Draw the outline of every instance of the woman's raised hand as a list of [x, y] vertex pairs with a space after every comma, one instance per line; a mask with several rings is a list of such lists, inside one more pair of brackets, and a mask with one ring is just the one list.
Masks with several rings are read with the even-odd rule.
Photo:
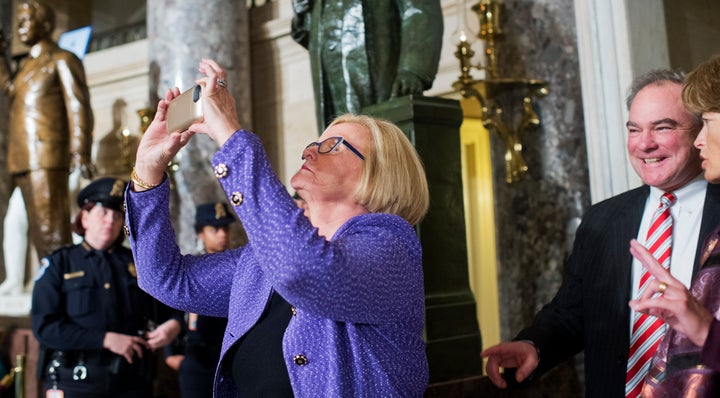
[[199, 65], [199, 71], [205, 76], [195, 81], [203, 87], [202, 92], [202, 108], [204, 117], [204, 121], [200, 123], [196, 123], [190, 126], [190, 130], [207, 134], [221, 147], [229, 137], [241, 127], [237, 117], [237, 112], [234, 98], [227, 88], [228, 84], [226, 71], [221, 67], [214, 60], [203, 58]]
[[[178, 88], [167, 91], [165, 99], [160, 101], [154, 119], [143, 135], [138, 148], [135, 166], [135, 175], [144, 182], [154, 185], [160, 184], [163, 179], [163, 174], [168, 164], [182, 147], [187, 144], [190, 138], [194, 135], [194, 131], [188, 130], [181, 132], [167, 133], [167, 111], [170, 101], [181, 94]], [[136, 185], [135, 189], [141, 188]]]

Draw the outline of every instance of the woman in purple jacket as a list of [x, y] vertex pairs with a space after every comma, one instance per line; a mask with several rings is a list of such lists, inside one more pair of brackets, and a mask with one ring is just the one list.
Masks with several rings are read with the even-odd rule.
[[[411, 143], [394, 124], [365, 116], [347, 115], [337, 118], [317, 141], [304, 148], [302, 168], [291, 178], [291, 185], [308, 204], [307, 218], [273, 172], [258, 136], [241, 128], [236, 116], [235, 102], [226, 88], [226, 73], [215, 61], [203, 59], [200, 65], [204, 122], [192, 125], [186, 132], [167, 134], [166, 126], [167, 103], [180, 94], [178, 88], [168, 92], [165, 101], [160, 101], [155, 119], [142, 138], [126, 199], [130, 237], [141, 287], [165, 303], [189, 312], [229, 318], [215, 381], [215, 396], [382, 397], [397, 396], [422, 397], [429, 376], [423, 336], [424, 300], [421, 247], [412, 226], [423, 218], [430, 202], [423, 166]], [[206, 133], [221, 147], [212, 159], [215, 173], [248, 234], [249, 243], [242, 248], [209, 255], [182, 255], [176, 244], [168, 209], [169, 185], [164, 172], [167, 164], [195, 132]]]

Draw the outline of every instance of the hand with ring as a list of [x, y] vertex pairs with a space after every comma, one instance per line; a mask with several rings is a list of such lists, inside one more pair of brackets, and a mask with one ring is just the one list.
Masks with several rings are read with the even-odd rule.
[[190, 126], [190, 129], [197, 132], [208, 134], [220, 147], [234, 133], [241, 128], [240, 122], [238, 120], [235, 101], [229, 90], [227, 90], [228, 84], [227, 79], [227, 71], [220, 66], [217, 62], [211, 59], [203, 58], [199, 65], [199, 72], [205, 76], [195, 82], [203, 86], [202, 95], [203, 102], [202, 107], [204, 118], [203, 123], [196, 123]]
[[646, 289], [638, 299], [629, 301], [629, 305], [633, 310], [655, 316], [663, 320], [671, 327], [677, 331], [688, 336], [693, 343], [702, 347], [707, 337], [713, 316], [691, 293], [681, 282], [672, 276], [670, 272], [661, 265], [643, 245], [633, 239], [631, 243], [630, 251], [635, 258], [640, 261], [643, 265], [654, 278], [648, 281]]

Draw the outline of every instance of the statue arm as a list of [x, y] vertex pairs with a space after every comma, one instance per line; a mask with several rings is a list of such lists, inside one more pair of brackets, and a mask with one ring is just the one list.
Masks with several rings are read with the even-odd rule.
[[73, 160], [72, 169], [80, 168], [85, 178], [92, 178], [93, 168], [91, 157], [93, 121], [93, 115], [83, 65], [78, 59], [69, 53], [57, 61], [57, 71], [62, 88], [67, 115], [70, 144], [70, 151]]
[[10, 94], [12, 91], [13, 85], [9, 66], [8, 61], [5, 55], [8, 44], [2, 32], [2, 28], [0, 30], [0, 88], [4, 94]]
[[442, 10], [439, 0], [396, 0], [400, 15], [401, 45], [397, 76], [393, 88], [393, 95], [405, 95], [413, 93], [419, 93], [430, 88], [437, 72], [442, 44], [443, 28], [443, 21]]

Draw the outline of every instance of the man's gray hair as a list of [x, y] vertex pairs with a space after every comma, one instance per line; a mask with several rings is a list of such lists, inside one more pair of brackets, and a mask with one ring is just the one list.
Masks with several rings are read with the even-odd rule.
[[685, 78], [685, 73], [679, 70], [665, 69], [656, 69], [639, 76], [634, 79], [631, 86], [626, 99], [626, 105], [628, 110], [629, 110], [637, 93], [647, 86], [664, 82], [674, 83], [682, 86]]

